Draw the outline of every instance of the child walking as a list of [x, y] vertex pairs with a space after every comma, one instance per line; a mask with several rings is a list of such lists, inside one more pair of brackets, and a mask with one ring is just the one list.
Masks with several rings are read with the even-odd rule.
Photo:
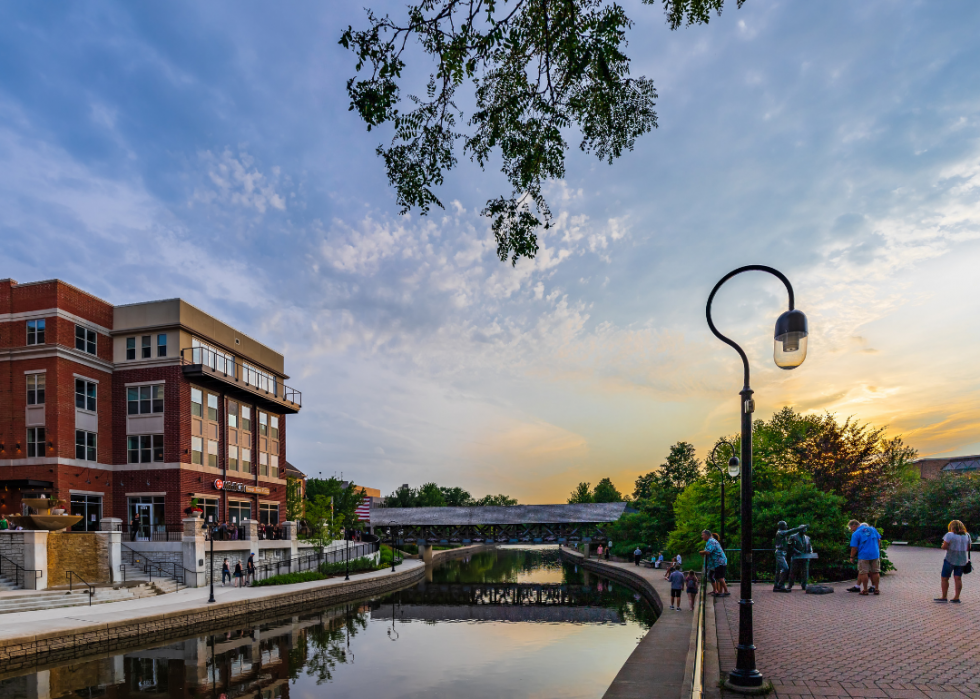
[[697, 577], [693, 570], [687, 572], [685, 579], [686, 589], [689, 598], [690, 606], [690, 610], [693, 611], [695, 607], [695, 603], [698, 591], [699, 582]]
[[[670, 609], [675, 609], [681, 612], [681, 594], [684, 587], [685, 579], [683, 572], [676, 566], [672, 566], [669, 578], [671, 586], [671, 602]], [[676, 606], [675, 604], [676, 597]]]

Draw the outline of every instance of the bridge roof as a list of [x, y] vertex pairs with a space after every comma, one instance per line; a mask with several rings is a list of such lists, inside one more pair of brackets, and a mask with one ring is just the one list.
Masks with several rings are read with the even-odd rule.
[[616, 521], [625, 511], [627, 502], [610, 503], [498, 506], [474, 507], [371, 508], [370, 521], [373, 526], [396, 525], [441, 526], [531, 524], [590, 523], [603, 523]]

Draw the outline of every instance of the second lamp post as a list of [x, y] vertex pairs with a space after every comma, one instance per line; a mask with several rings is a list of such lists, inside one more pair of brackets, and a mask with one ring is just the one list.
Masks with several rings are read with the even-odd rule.
[[726, 686], [736, 691], [754, 692], [763, 685], [763, 677], [756, 667], [752, 609], [752, 509], [753, 493], [752, 470], [752, 416], [755, 406], [750, 385], [750, 371], [746, 354], [739, 345], [718, 331], [712, 320], [711, 305], [718, 290], [726, 281], [743, 272], [760, 271], [775, 275], [785, 286], [788, 293], [788, 310], [779, 316], [775, 324], [773, 361], [782, 369], [792, 369], [802, 364], [806, 356], [808, 331], [806, 316], [796, 309], [793, 289], [788, 279], [779, 271], [767, 266], [749, 265], [734, 270], [723, 277], [710, 292], [706, 307], [707, 323], [715, 336], [736, 350], [743, 362], [744, 380], [740, 396], [739, 410], [741, 418], [741, 465], [742, 475], [740, 497], [740, 541], [741, 545], [740, 558], [739, 636], [736, 651], [736, 667], [730, 674]]

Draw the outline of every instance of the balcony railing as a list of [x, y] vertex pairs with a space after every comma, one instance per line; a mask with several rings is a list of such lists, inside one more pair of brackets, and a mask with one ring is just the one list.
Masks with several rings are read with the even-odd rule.
[[274, 402], [286, 406], [291, 406], [296, 412], [302, 407], [302, 393], [280, 382], [278, 377], [258, 369], [227, 354], [219, 352], [207, 347], [190, 347], [181, 350], [181, 361], [184, 366], [199, 366], [209, 375], [223, 380], [227, 383], [236, 384], [253, 395], [264, 395], [272, 398]]

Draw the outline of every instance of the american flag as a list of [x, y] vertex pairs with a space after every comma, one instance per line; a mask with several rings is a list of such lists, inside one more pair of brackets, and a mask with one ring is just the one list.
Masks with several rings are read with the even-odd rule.
[[357, 508], [355, 513], [358, 521], [370, 521], [370, 498], [365, 497]]

